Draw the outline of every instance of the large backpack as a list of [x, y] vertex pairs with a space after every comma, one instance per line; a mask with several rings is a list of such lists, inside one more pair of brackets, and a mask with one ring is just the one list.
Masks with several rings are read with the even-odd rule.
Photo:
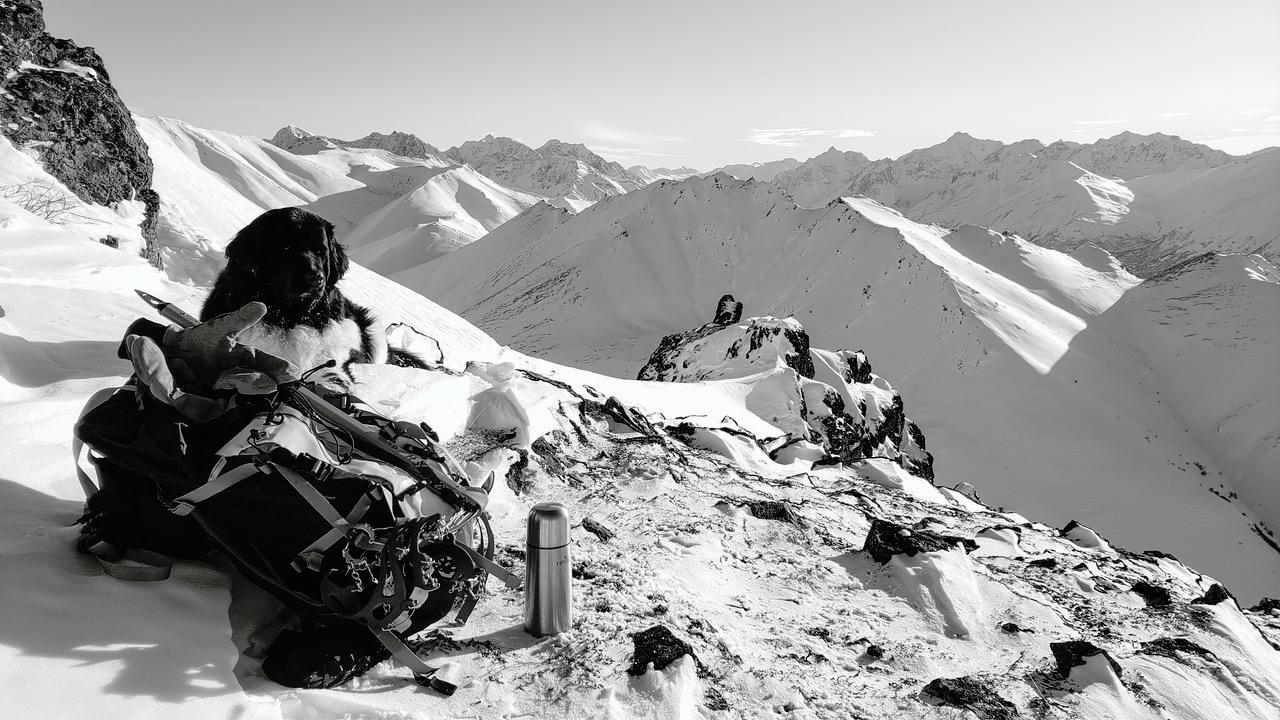
[[[267, 396], [239, 397], [229, 412], [207, 423], [193, 423], [131, 382], [105, 397], [92, 399], [75, 428], [77, 468], [88, 495], [84, 548], [99, 556], [108, 572], [131, 579], [158, 579], [167, 574], [166, 556], [190, 557], [221, 549], [243, 573], [306, 618], [330, 616], [363, 626], [400, 662], [410, 667], [420, 683], [448, 694], [455, 688], [406, 646], [405, 639], [457, 610], [457, 620], [464, 623], [484, 590], [487, 574], [496, 574], [513, 588], [520, 579], [493, 562], [494, 540], [484, 509], [488, 487], [470, 487], [466, 476], [423, 426], [387, 419], [349, 395], [294, 382]], [[98, 474], [95, 484], [82, 469], [87, 461]]]

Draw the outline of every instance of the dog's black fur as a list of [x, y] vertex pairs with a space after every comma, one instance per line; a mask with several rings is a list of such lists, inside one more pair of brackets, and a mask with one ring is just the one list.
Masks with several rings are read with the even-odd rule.
[[[201, 321], [235, 310], [252, 301], [262, 301], [269, 309], [261, 324], [285, 334], [305, 326], [322, 334], [327, 328], [347, 320], [353, 321], [359, 329], [359, 346], [350, 348], [350, 356], [339, 360], [346, 370], [351, 363], [366, 363], [386, 360], [388, 356], [384, 338], [375, 329], [371, 311], [347, 299], [336, 285], [349, 268], [349, 260], [343, 247], [334, 237], [334, 226], [319, 216], [298, 207], [267, 210], [236, 234], [225, 250], [227, 264], [217, 278], [200, 314]], [[392, 352], [394, 364], [427, 367], [420, 359], [403, 352]]]

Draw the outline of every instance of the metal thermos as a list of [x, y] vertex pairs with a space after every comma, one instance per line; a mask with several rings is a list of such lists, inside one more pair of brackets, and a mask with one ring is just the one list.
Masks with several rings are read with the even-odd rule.
[[563, 504], [547, 502], [535, 505], [528, 513], [524, 619], [525, 631], [540, 636], [561, 633], [571, 628], [571, 569], [569, 547], [569, 515]]

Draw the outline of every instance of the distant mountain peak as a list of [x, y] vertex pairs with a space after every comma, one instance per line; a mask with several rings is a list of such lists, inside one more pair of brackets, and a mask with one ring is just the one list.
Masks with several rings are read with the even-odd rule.
[[348, 141], [336, 141], [340, 144], [348, 147], [381, 149], [400, 156], [424, 159], [437, 159], [442, 153], [438, 148], [424, 141], [414, 134], [397, 131], [393, 131], [389, 134], [374, 132], [359, 139]]
[[485, 174], [509, 186], [553, 198], [562, 197], [572, 208], [581, 209], [606, 197], [620, 194], [647, 184], [646, 180], [631, 173], [619, 163], [607, 160], [583, 145], [551, 139], [536, 149], [512, 138], [488, 134], [479, 140], [469, 140], [446, 151], [445, 155], [455, 161], [468, 164]]
[[318, 151], [335, 147], [336, 145], [332, 139], [313, 134], [297, 126], [289, 124], [279, 129], [268, 141], [273, 145], [289, 152], [297, 154], [313, 154]]

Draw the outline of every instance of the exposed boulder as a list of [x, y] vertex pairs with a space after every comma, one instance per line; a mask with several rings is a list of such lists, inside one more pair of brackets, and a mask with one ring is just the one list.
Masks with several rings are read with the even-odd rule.
[[1142, 642], [1139, 652], [1147, 655], [1168, 657], [1175, 660], [1182, 661], [1179, 655], [1192, 655], [1207, 659], [1216, 659], [1216, 655], [1197, 643], [1186, 638], [1178, 638], [1162, 637], [1154, 640]]
[[976, 677], [965, 676], [957, 678], [937, 678], [928, 683], [921, 691], [921, 699], [931, 704], [944, 705], [970, 711], [982, 720], [1005, 720], [1019, 716], [1016, 706], [998, 695], [988, 683]]
[[1077, 640], [1050, 643], [1050, 648], [1055, 660], [1059, 675], [1064, 679], [1070, 679], [1074, 668], [1087, 666], [1098, 657], [1103, 658], [1118, 679], [1122, 673], [1120, 665], [1112, 658], [1108, 652], [1087, 641]]
[[949, 550], [956, 547], [962, 547], [967, 553], [977, 549], [977, 543], [970, 539], [954, 536], [944, 535], [925, 529], [911, 529], [891, 521], [879, 518], [873, 518], [863, 548], [873, 559], [881, 564], [888, 563], [894, 555], [904, 554], [910, 557], [922, 552], [932, 552]]
[[0, 0], [0, 105], [0, 130], [15, 146], [36, 153], [46, 170], [82, 200], [109, 207], [124, 201], [141, 201], [146, 207], [141, 229], [145, 244], [143, 255], [157, 267], [161, 262], [155, 242], [159, 196], [152, 188], [153, 164], [127, 107], [114, 89], [101, 57], [90, 47], [82, 47], [67, 39], [53, 38], [46, 31], [40, 0]]
[[1169, 590], [1166, 588], [1154, 585], [1144, 580], [1140, 580], [1132, 585], [1131, 590], [1142, 597], [1145, 604], [1149, 607], [1161, 607], [1169, 605], [1171, 601]]
[[689, 643], [677, 637], [664, 625], [656, 625], [632, 636], [634, 645], [632, 663], [628, 670], [629, 675], [637, 676], [645, 674], [651, 666], [655, 670], [662, 670], [679, 658], [685, 655], [696, 657]]
[[742, 303], [736, 301], [732, 295], [726, 294], [719, 300], [715, 316], [713, 322], [719, 325], [724, 325], [737, 324], [741, 319], [743, 307]]
[[1192, 604], [1196, 604], [1215, 605], [1232, 598], [1230, 593], [1221, 583], [1213, 583], [1203, 596], [1192, 600]]

